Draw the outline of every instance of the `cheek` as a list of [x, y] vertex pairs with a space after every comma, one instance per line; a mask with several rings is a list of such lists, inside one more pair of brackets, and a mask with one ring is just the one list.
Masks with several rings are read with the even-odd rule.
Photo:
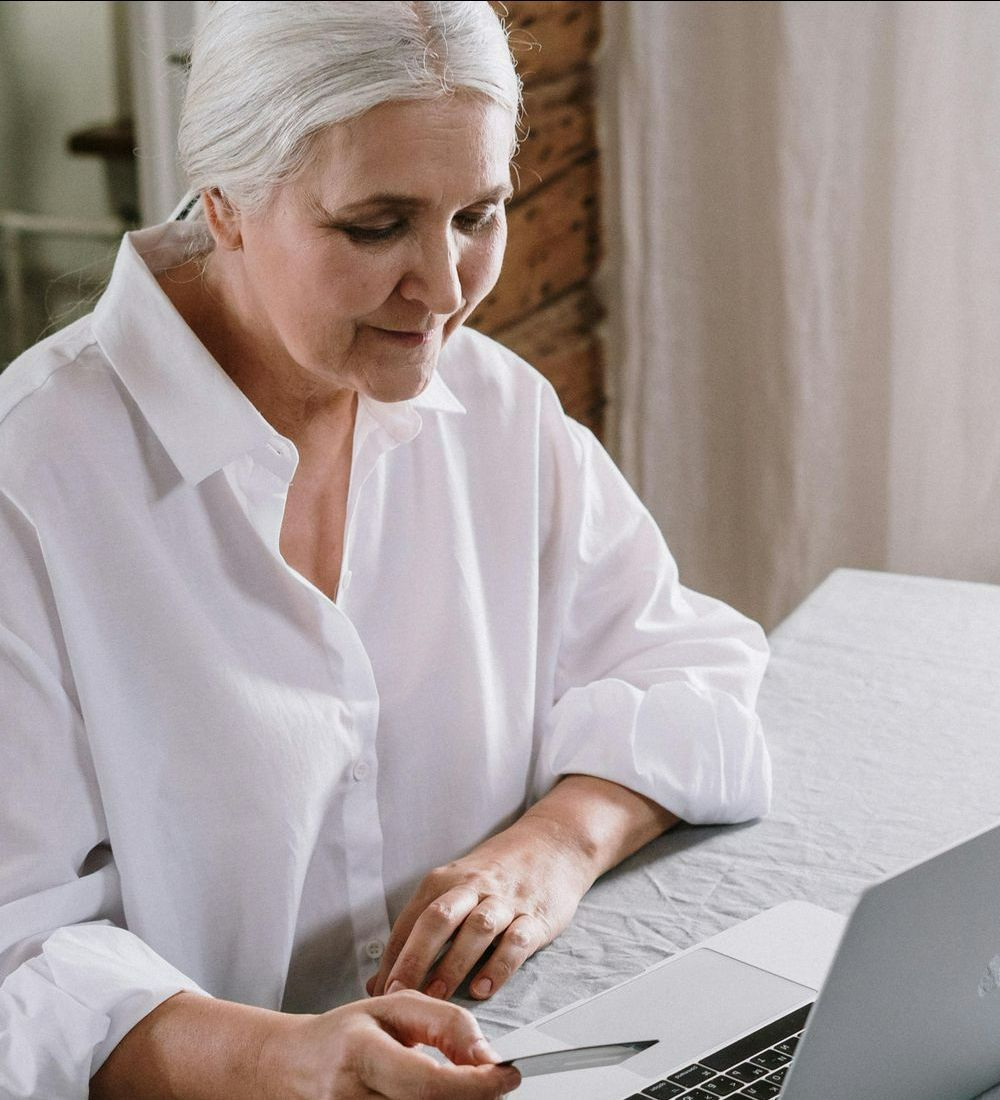
[[366, 251], [344, 244], [327, 257], [322, 271], [316, 273], [317, 281], [329, 306], [340, 316], [348, 318], [363, 318], [380, 309], [392, 295], [402, 276], [401, 263], [396, 249]]
[[464, 295], [470, 307], [482, 300], [494, 287], [500, 276], [506, 243], [506, 225], [471, 251], [463, 264], [463, 275], [462, 279]]
[[315, 332], [344, 329], [378, 309], [390, 295], [394, 286], [395, 270], [392, 264], [379, 258], [366, 257], [339, 248], [314, 257], [301, 256], [291, 272], [286, 298], [293, 300], [300, 317]]

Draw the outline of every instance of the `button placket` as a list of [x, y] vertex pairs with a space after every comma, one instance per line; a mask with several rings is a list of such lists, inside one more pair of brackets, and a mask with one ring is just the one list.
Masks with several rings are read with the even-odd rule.
[[371, 664], [363, 644], [348, 616], [327, 603], [324, 608], [324, 632], [332, 664], [331, 668], [342, 702], [338, 723], [342, 738], [341, 744], [349, 753], [342, 774], [346, 785], [342, 790], [346, 882], [360, 995], [364, 995], [364, 983], [378, 959], [372, 952], [376, 943], [382, 952], [390, 930], [382, 868], [383, 861], [382, 830], [377, 797], [377, 759], [375, 751], [379, 712], [378, 693]]
[[[343, 685], [348, 697], [352, 698], [353, 726], [357, 736], [354, 761], [349, 767], [344, 810], [348, 887], [357, 964], [361, 981], [359, 995], [363, 995], [363, 984], [384, 955], [390, 929], [382, 870], [382, 834], [375, 779], [377, 772], [376, 741], [378, 721], [378, 694], [370, 662], [366, 660], [364, 670], [356, 668]], [[360, 499], [367, 484], [386, 455], [401, 441], [393, 438], [367, 415], [362, 419], [359, 411], [349, 489], [342, 565], [337, 604], [351, 586], [354, 572], [350, 566], [354, 531]], [[353, 633], [350, 615], [344, 614], [339, 626]], [[354, 633], [354, 639], [364, 652], [360, 638]]]

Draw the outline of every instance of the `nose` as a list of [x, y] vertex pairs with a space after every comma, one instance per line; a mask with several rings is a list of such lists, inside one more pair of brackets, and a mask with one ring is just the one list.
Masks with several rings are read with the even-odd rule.
[[452, 315], [459, 311], [464, 303], [464, 298], [459, 271], [460, 253], [451, 230], [426, 236], [420, 240], [408, 270], [399, 283], [399, 292], [405, 299], [422, 305], [427, 311], [436, 315]]

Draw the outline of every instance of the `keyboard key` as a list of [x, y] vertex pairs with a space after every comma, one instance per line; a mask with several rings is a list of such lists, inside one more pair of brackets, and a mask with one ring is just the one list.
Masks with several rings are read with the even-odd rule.
[[773, 1084], [766, 1080], [762, 1080], [745, 1086], [739, 1097], [748, 1097], [751, 1100], [769, 1100], [779, 1094], [781, 1086]]
[[774, 1049], [789, 1056], [793, 1055], [799, 1040], [799, 1036], [793, 1036], [788, 1039], [776, 1044]]
[[777, 1069], [786, 1064], [791, 1060], [789, 1055], [780, 1053], [776, 1050], [766, 1050], [753, 1057], [751, 1061], [769, 1070]]
[[740, 1088], [743, 1083], [727, 1076], [720, 1075], [704, 1082], [701, 1087], [706, 1092], [713, 1096], [721, 1097], [728, 1096]]
[[756, 1054], [787, 1038], [792, 1032], [801, 1032], [812, 1005], [805, 1005], [749, 1035], [707, 1056], [700, 1059], [701, 1063], [717, 1071], [724, 1071], [737, 1064], [746, 1061]]
[[715, 1071], [699, 1064], [693, 1064], [668, 1076], [668, 1080], [689, 1088], [713, 1076]]
[[681, 1094], [684, 1090], [683, 1086], [672, 1082], [668, 1080], [664, 1080], [646, 1087], [643, 1091], [643, 1096], [648, 1098], [650, 1097], [656, 1100], [668, 1100]]
[[744, 1062], [727, 1070], [727, 1074], [743, 1082], [748, 1082], [756, 1080], [766, 1075], [768, 1071], [765, 1067], [757, 1065], [751, 1062]]
[[788, 1070], [787, 1066], [779, 1069], [768, 1076], [767, 1081], [780, 1085], [783, 1083]]
[[683, 1100], [714, 1100], [713, 1095], [702, 1088], [698, 1087], [684, 1094]]

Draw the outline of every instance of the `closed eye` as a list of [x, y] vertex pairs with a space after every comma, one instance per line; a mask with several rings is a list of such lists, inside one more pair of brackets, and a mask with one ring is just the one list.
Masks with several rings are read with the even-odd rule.
[[406, 222], [396, 221], [385, 225], [376, 226], [341, 225], [337, 227], [350, 239], [358, 243], [378, 243], [391, 240], [398, 236], [402, 235], [406, 228]]
[[[404, 235], [411, 228], [407, 219], [398, 219], [388, 223], [377, 225], [336, 224], [334, 227], [346, 235], [350, 240], [360, 244], [375, 244], [388, 242]], [[453, 223], [460, 232], [471, 235], [488, 230], [497, 222], [499, 213], [504, 207], [500, 204], [491, 204], [488, 208], [462, 211], [454, 216]]]
[[497, 221], [498, 215], [502, 207], [498, 205], [491, 205], [488, 209], [477, 211], [465, 211], [455, 216], [454, 221], [457, 227], [463, 232], [470, 234], [483, 231], [489, 228]]

